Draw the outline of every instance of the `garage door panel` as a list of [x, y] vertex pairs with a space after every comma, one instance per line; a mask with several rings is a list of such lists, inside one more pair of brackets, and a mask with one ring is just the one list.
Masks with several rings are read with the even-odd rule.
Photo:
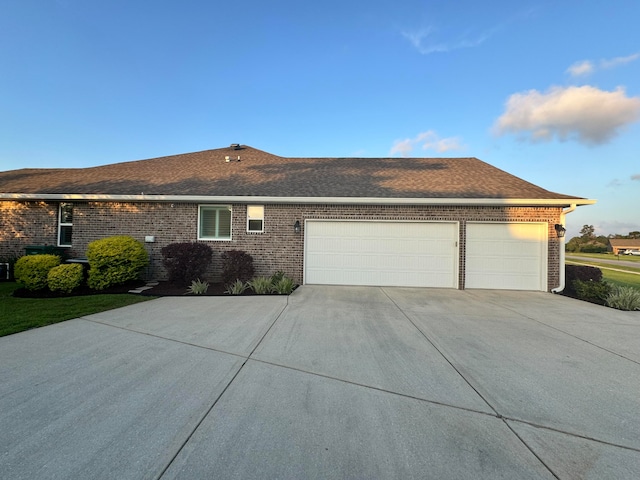
[[456, 223], [333, 221], [308, 221], [305, 230], [305, 282], [315, 284], [370, 285], [387, 286], [424, 286], [457, 288], [457, 227]]
[[495, 223], [479, 224], [467, 223], [467, 236], [465, 271], [465, 288], [477, 288], [523, 290], [546, 290], [547, 248], [547, 236], [546, 223]]

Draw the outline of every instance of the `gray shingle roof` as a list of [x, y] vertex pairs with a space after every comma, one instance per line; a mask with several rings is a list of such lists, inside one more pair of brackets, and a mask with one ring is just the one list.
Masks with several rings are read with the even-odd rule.
[[475, 158], [284, 158], [243, 145], [240, 149], [231, 147], [88, 168], [66, 169], [25, 169], [0, 172], [0, 194], [50, 194], [141, 195], [220, 196], [317, 197], [440, 198], [479, 199], [566, 199], [578, 197], [551, 192], [512, 175]]

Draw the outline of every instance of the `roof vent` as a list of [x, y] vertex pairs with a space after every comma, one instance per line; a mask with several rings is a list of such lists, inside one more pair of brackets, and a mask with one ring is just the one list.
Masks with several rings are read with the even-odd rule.
[[235, 150], [239, 150], [241, 149], [241, 145], [237, 143], [234, 143], [230, 145], [230, 148], [233, 148]]

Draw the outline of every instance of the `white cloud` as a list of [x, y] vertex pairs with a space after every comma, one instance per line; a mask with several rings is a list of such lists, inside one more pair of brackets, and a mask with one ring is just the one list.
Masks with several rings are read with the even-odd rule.
[[604, 69], [614, 68], [634, 61], [640, 58], [640, 53], [636, 53], [625, 57], [618, 57], [608, 60], [602, 60], [600, 63], [600, 67]]
[[590, 60], [585, 60], [577, 62], [570, 66], [567, 71], [572, 77], [586, 76], [603, 69], [609, 69], [624, 65], [634, 61], [640, 58], [640, 53], [636, 53], [625, 57], [617, 57], [610, 59], [606, 59], [600, 60], [597, 64]]
[[633, 174], [635, 175], [631, 175], [631, 180], [638, 181], [640, 181], [640, 174]]
[[413, 140], [409, 139], [405, 139], [403, 140], [397, 140], [391, 149], [390, 154], [392, 155], [399, 154], [404, 157], [406, 157], [412, 152], [414, 148], [414, 144]]
[[566, 70], [573, 76], [585, 76], [590, 74], [594, 72], [595, 67], [591, 61], [586, 60], [584, 61], [576, 62]]
[[416, 147], [420, 147], [424, 150], [433, 150], [439, 153], [443, 153], [449, 151], [461, 150], [465, 148], [459, 137], [454, 137], [440, 138], [435, 131], [431, 130], [420, 133], [415, 137], [396, 141], [391, 149], [390, 154], [394, 155], [398, 154], [406, 158]]
[[443, 42], [434, 41], [430, 38], [435, 31], [431, 26], [414, 32], [402, 32], [402, 35], [423, 55], [440, 52], [447, 52], [458, 49], [475, 47], [480, 45], [490, 37], [490, 32], [483, 33], [474, 37], [464, 37], [453, 41]]
[[507, 101], [505, 111], [495, 123], [494, 129], [497, 134], [515, 133], [520, 134], [532, 141], [550, 141], [555, 137], [562, 141], [575, 139], [581, 143], [593, 145], [605, 143], [618, 134], [621, 128], [638, 120], [640, 116], [640, 97], [627, 97], [623, 88], [619, 88], [614, 91], [604, 91], [591, 86], [552, 87], [545, 93], [534, 90], [511, 95]]

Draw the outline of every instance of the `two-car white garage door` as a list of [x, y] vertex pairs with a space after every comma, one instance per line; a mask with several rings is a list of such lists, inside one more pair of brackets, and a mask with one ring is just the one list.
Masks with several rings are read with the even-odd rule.
[[457, 288], [458, 223], [367, 221], [307, 221], [305, 227], [305, 283], [314, 284], [391, 286], [420, 286]]
[[[305, 225], [304, 281], [308, 284], [435, 287], [440, 288], [458, 288], [459, 256], [459, 226], [457, 222], [375, 221], [332, 221], [308, 220]], [[483, 288], [533, 290], [546, 290], [546, 223], [467, 223], [467, 234], [465, 280], [466, 288]]]

